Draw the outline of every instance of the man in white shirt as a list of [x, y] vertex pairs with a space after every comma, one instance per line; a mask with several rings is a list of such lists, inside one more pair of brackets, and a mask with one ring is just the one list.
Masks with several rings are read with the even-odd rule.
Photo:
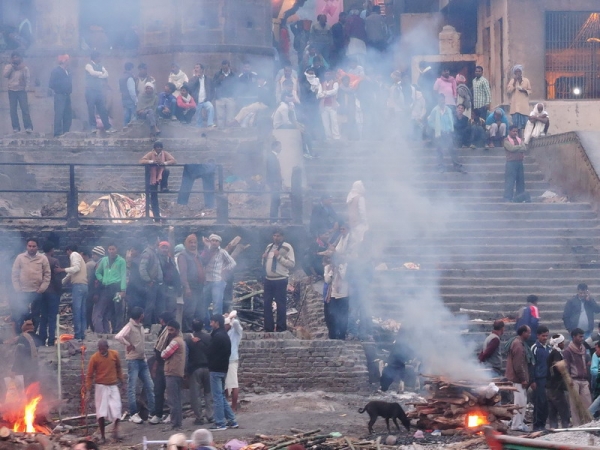
[[276, 332], [282, 332], [287, 330], [286, 304], [287, 302], [287, 285], [290, 272], [295, 267], [295, 260], [293, 247], [288, 243], [284, 241], [284, 235], [282, 229], [275, 229], [272, 236], [272, 243], [268, 245], [262, 257], [263, 266], [265, 270], [264, 295], [264, 327], [266, 332], [271, 332], [275, 331], [275, 326], [272, 307], [273, 300], [276, 304], [277, 312]]
[[214, 120], [214, 107], [212, 103], [212, 89], [211, 82], [205, 74], [205, 67], [201, 64], [196, 64], [194, 67], [193, 75], [188, 84], [191, 93], [197, 105], [197, 127], [202, 127], [203, 121], [204, 111], [206, 111], [206, 126], [210, 128], [215, 127]]
[[100, 117], [105, 132], [113, 132], [109, 121], [104, 92], [105, 82], [109, 75], [100, 62], [100, 53], [96, 51], [91, 52], [90, 62], [85, 67], [86, 74], [85, 75], [86, 84], [85, 91], [85, 96], [88, 109], [89, 128], [96, 132], [96, 111]]

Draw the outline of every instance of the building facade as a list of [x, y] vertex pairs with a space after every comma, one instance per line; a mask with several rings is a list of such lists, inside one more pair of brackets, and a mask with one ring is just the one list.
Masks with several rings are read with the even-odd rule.
[[[243, 62], [250, 62], [254, 70], [270, 74], [273, 69], [272, 8], [270, 0], [106, 0], [99, 2], [84, 0], [0, 0], [0, 18], [5, 28], [16, 29], [25, 17], [31, 23], [33, 38], [31, 46], [26, 50], [25, 61], [31, 72], [30, 100], [34, 130], [41, 133], [52, 133], [52, 98], [48, 88], [49, 73], [56, 65], [56, 55], [67, 53], [71, 56], [71, 67], [74, 79], [74, 91], [72, 97], [75, 120], [72, 130], [79, 131], [87, 114], [83, 92], [84, 84], [84, 67], [92, 50], [96, 49], [102, 53], [102, 62], [109, 72], [109, 105], [113, 103], [112, 118], [115, 124], [122, 123], [118, 84], [125, 62], [132, 61], [136, 66], [141, 62], [148, 64], [148, 71], [157, 81], [157, 89], [161, 89], [167, 79], [172, 62], [177, 62], [190, 77], [195, 63], [205, 64], [207, 74], [211, 76], [218, 70], [223, 59], [231, 60], [233, 69], [239, 69]], [[4, 112], [0, 125], [0, 133], [10, 131], [7, 94], [0, 95], [0, 111]], [[4, 65], [9, 61], [11, 46], [6, 46], [0, 57]], [[2, 79], [0, 89], [6, 92], [6, 80]]]

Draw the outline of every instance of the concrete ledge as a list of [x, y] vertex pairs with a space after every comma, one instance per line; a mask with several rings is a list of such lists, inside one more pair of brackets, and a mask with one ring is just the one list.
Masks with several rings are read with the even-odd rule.
[[589, 201], [596, 212], [600, 211], [600, 179], [598, 175], [600, 171], [600, 132], [570, 132], [562, 134], [553, 135], [536, 139], [531, 143], [531, 151], [544, 175], [545, 179], [553, 186], [560, 186], [562, 191], [560, 194], [567, 195], [571, 201]]

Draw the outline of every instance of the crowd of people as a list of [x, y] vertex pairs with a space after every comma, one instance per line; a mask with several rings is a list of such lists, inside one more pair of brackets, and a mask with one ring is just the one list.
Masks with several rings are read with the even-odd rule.
[[[238, 386], [237, 376], [238, 348], [243, 331], [235, 310], [230, 312], [230, 302], [224, 305], [224, 295], [231, 272], [236, 264], [227, 251], [220, 247], [221, 237], [215, 234], [203, 239], [204, 249], [199, 252], [197, 235], [191, 235], [171, 252], [172, 245], [151, 232], [147, 238], [147, 246], [133, 245], [125, 258], [118, 254], [117, 245], [109, 244], [106, 251], [102, 246], [93, 247], [90, 255], [72, 246], [65, 248], [71, 265], [63, 269], [54, 255], [54, 246], [51, 241], [45, 244], [43, 253], [39, 252], [37, 239], [27, 240], [27, 251], [16, 257], [12, 272], [13, 287], [16, 293], [11, 305], [16, 334], [17, 354], [12, 371], [23, 376], [26, 386], [38, 380], [37, 355], [35, 348], [40, 345], [55, 346], [58, 307], [63, 284], [71, 284], [74, 338], [84, 343], [89, 313], [87, 307], [92, 306], [90, 328], [99, 335], [110, 333], [124, 346], [127, 364], [127, 392], [129, 420], [134, 423], [142, 423], [136, 400], [136, 383], [141, 380], [150, 414], [149, 424], [171, 423], [175, 429], [182, 426], [181, 396], [184, 376], [189, 378], [196, 424], [213, 423], [213, 431], [237, 427], [234, 412], [237, 408]], [[119, 353], [108, 348], [108, 342], [102, 338], [98, 343], [98, 351], [90, 359], [86, 384], [88, 396], [94, 386], [96, 408], [102, 439], [105, 439], [105, 421], [115, 421], [114, 434], [118, 439], [118, 423], [121, 418], [121, 398], [118, 387], [124, 380]], [[265, 267], [271, 268], [273, 285], [283, 284], [284, 303], [279, 296], [280, 289], [274, 287], [272, 295], [279, 306], [277, 331], [285, 331], [285, 290], [287, 279], [279, 267], [293, 268], [293, 249], [282, 241], [282, 232], [276, 230], [272, 243], [266, 248]], [[144, 349], [145, 336], [153, 324], [161, 324], [153, 355], [149, 358]], [[177, 295], [183, 295], [182, 323], [175, 321]], [[224, 389], [228, 390], [233, 405], [225, 399]], [[265, 326], [274, 329], [272, 309], [270, 326], [266, 319]], [[165, 391], [170, 413], [165, 414]], [[200, 392], [204, 395], [204, 410], [200, 401]]]
[[[591, 297], [585, 282], [577, 285], [577, 294], [566, 302], [563, 314], [563, 323], [572, 340], [567, 343], [563, 334], [550, 332], [548, 327], [540, 323], [537, 295], [527, 296], [527, 305], [520, 309], [515, 327], [516, 335], [506, 342], [500, 342], [506, 324], [500, 320], [493, 323], [493, 330], [485, 340], [478, 360], [491, 370], [495, 376], [504, 377], [514, 384], [514, 404], [523, 408], [515, 412], [510, 429], [520, 431], [531, 431], [524, 421], [529, 392], [534, 407], [532, 429], [536, 431], [552, 428], [578, 426], [585, 422], [581, 414], [581, 407], [587, 409], [594, 418], [600, 411], [600, 381], [599, 377], [600, 347], [600, 323], [596, 332], [593, 327], [595, 314], [600, 313], [600, 305]], [[568, 393], [568, 382], [577, 394], [579, 399]], [[503, 355], [506, 355], [506, 369], [502, 369]]]

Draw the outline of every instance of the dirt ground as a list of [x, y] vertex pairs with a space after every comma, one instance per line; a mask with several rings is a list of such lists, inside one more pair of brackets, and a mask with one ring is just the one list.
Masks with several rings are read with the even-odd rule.
[[[339, 432], [346, 436], [360, 438], [369, 438], [367, 427], [368, 415], [359, 414], [357, 410], [365, 406], [368, 401], [376, 399], [399, 402], [403, 404], [418, 398], [415, 394], [376, 393], [369, 395], [327, 393], [319, 390], [311, 392], [252, 394], [244, 395], [237, 417], [240, 428], [214, 433], [215, 442], [219, 448], [231, 439], [250, 441], [258, 434], [271, 435], [291, 435], [291, 428], [306, 431], [321, 429], [323, 433], [332, 432]], [[147, 423], [139, 425], [128, 422], [122, 424], [121, 431], [124, 441], [119, 444], [106, 444], [103, 449], [141, 448], [141, 443], [144, 435], [149, 440], [167, 440], [172, 431], [169, 425], [151, 425]], [[195, 429], [208, 427], [207, 425], [193, 426], [193, 417], [187, 417], [183, 423], [184, 432], [189, 438]], [[374, 426], [376, 435], [387, 435], [385, 421], [380, 418]], [[403, 437], [403, 441], [413, 434], [403, 429], [398, 434], [392, 427], [392, 434]], [[160, 448], [157, 444], [148, 448]], [[411, 448], [403, 446], [398, 448]]]

